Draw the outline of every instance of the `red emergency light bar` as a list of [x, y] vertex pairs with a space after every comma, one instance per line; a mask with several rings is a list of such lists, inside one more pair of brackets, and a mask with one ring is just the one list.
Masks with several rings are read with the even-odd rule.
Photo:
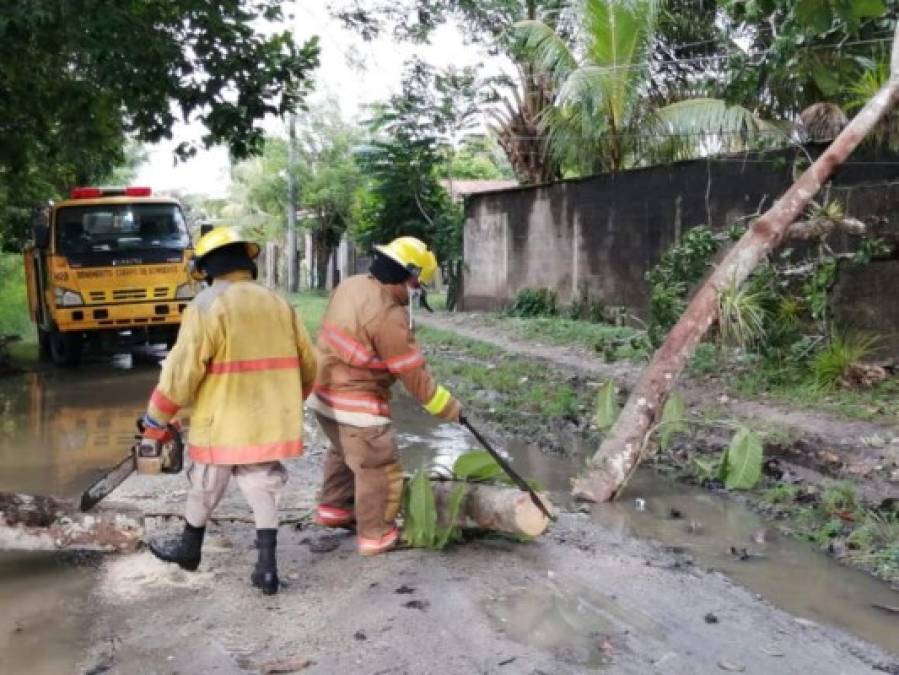
[[88, 199], [109, 196], [152, 197], [152, 191], [151, 187], [131, 186], [126, 187], [76, 187], [70, 190], [70, 199]]

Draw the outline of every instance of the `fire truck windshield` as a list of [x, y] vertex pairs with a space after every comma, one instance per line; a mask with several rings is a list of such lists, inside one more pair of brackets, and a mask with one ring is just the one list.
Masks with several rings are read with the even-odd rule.
[[133, 204], [69, 206], [58, 209], [56, 220], [56, 249], [64, 255], [111, 252], [183, 249], [191, 244], [181, 211], [177, 204], [167, 203]]

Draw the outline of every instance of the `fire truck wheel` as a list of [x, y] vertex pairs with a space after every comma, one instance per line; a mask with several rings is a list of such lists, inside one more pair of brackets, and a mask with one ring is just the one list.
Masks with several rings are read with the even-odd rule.
[[51, 359], [56, 366], [69, 366], [76, 365], [80, 360], [82, 348], [82, 339], [81, 335], [54, 330], [49, 333], [49, 347]]

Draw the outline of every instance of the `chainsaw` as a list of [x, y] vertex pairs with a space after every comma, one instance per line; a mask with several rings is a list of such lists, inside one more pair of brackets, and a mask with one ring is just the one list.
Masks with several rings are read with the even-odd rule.
[[90, 510], [106, 497], [134, 472], [142, 475], [179, 474], [183, 467], [184, 446], [181, 434], [181, 426], [177, 422], [168, 424], [167, 427], [170, 437], [169, 441], [153, 441], [143, 438], [144, 427], [142, 420], [138, 420], [137, 425], [140, 435], [125, 458], [83, 493], [80, 500], [80, 510], [84, 512]]

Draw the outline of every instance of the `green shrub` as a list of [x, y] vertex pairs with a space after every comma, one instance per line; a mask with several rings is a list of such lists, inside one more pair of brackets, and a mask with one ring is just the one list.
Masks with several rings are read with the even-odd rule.
[[872, 354], [877, 342], [876, 337], [861, 335], [847, 335], [833, 334], [828, 343], [814, 358], [811, 364], [812, 385], [819, 391], [832, 391], [838, 386], [846, 371], [850, 366], [863, 360]]
[[526, 288], [518, 292], [515, 300], [508, 311], [512, 316], [523, 317], [556, 316], [558, 312], [558, 299], [557, 294], [554, 290], [547, 288], [532, 289]]
[[568, 308], [567, 314], [570, 319], [595, 323], [608, 323], [608, 315], [605, 304], [602, 299], [595, 296], [591, 296], [586, 287], [581, 287], [578, 296]]
[[649, 335], [654, 345], [660, 344], [666, 333], [682, 314], [690, 291], [705, 275], [715, 254], [720, 249], [722, 237], [713, 233], [708, 226], [698, 226], [685, 233], [680, 243], [673, 246], [664, 253], [659, 263], [645, 275], [651, 286]]

